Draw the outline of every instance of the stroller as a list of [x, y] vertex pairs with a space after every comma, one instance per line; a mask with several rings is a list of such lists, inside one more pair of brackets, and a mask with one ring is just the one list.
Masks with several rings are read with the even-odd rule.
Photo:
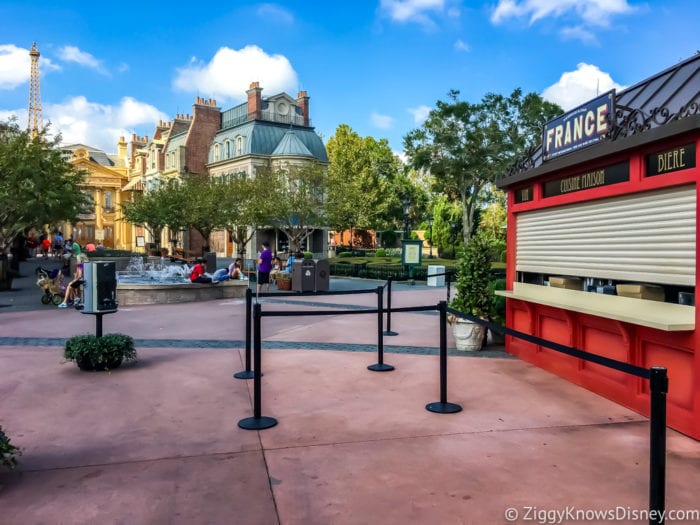
[[42, 268], [37, 268], [36, 273], [38, 278], [36, 284], [45, 291], [41, 297], [42, 304], [50, 304], [59, 305], [63, 300], [65, 289], [63, 278], [62, 270], [56, 269], [50, 270]]

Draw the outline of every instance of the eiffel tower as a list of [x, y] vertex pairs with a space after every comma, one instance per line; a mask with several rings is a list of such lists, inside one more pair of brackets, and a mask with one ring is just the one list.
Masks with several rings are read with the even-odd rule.
[[30, 88], [28, 112], [28, 124], [27, 129], [31, 131], [33, 137], [37, 136], [43, 127], [42, 111], [40, 87], [39, 62], [40, 53], [35, 41], [29, 53], [31, 60]]

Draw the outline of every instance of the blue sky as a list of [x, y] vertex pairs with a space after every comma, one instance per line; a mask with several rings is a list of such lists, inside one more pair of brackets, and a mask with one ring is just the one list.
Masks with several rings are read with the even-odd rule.
[[571, 108], [609, 89], [630, 86], [700, 51], [700, 3], [696, 0], [443, 0], [305, 1], [265, 3], [231, 1], [200, 4], [192, 2], [34, 2], [3, 0], [0, 4], [0, 121], [14, 115], [26, 126], [30, 71], [29, 50], [35, 41], [41, 53], [41, 90], [44, 119], [62, 132], [65, 143], [82, 142], [114, 153], [119, 135], [152, 135], [157, 120], [169, 120], [179, 113], [191, 113], [195, 97], [215, 98], [223, 110], [243, 102], [250, 82], [259, 81], [265, 96], [306, 90], [310, 98], [310, 115], [317, 132], [327, 141], [340, 124], [347, 124], [361, 135], [388, 139], [393, 150], [401, 153], [403, 135], [420, 125], [427, 112], [452, 89], [461, 91], [461, 99], [476, 103], [488, 92], [507, 94], [517, 87]]

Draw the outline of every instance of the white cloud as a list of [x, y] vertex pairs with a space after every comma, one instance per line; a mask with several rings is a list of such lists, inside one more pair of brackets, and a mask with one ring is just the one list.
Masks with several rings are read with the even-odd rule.
[[219, 49], [210, 62], [204, 63], [193, 58], [187, 66], [178, 69], [173, 85], [176, 90], [191, 93], [200, 93], [218, 99], [241, 101], [246, 100], [246, 93], [252, 81], [258, 81], [267, 94], [274, 94], [295, 89], [299, 85], [296, 73], [286, 57], [278, 54], [270, 55], [256, 45], [249, 45], [238, 51], [225, 47]]
[[581, 26], [576, 26], [572, 27], [565, 27], [560, 30], [560, 34], [564, 40], [579, 40], [585, 44], [597, 44], [598, 41], [595, 35], [590, 31]]
[[96, 69], [101, 68], [101, 62], [89, 53], [82, 51], [77, 46], [64, 46], [58, 50], [58, 54], [61, 59], [67, 62], [74, 62], [78, 64], [89, 68]]
[[294, 15], [288, 10], [278, 4], [270, 3], [264, 3], [259, 5], [256, 12], [258, 16], [264, 18], [266, 22], [277, 22], [286, 25], [290, 25], [294, 23]]
[[558, 82], [544, 90], [542, 97], [547, 100], [556, 103], [567, 111], [612, 89], [621, 90], [625, 87], [613, 81], [610, 74], [601, 71], [597, 66], [584, 63], [579, 63], [576, 70], [563, 73]]
[[460, 16], [460, 11], [456, 6], [452, 6], [446, 9], [446, 0], [381, 0], [380, 5], [380, 11], [384, 13], [393, 21], [399, 23], [416, 23], [427, 28], [434, 28], [436, 24], [432, 17], [436, 15], [446, 14], [449, 17], [454, 18]]
[[432, 108], [426, 105], [422, 105], [414, 108], [408, 108], [408, 112], [413, 115], [414, 123], [418, 125], [422, 124], [427, 118]]
[[471, 49], [469, 45], [459, 38], [454, 44], [454, 46], [455, 50], [460, 51], [467, 52], [471, 51]]
[[392, 127], [393, 123], [393, 118], [389, 116], [376, 113], [371, 113], [370, 120], [373, 126], [380, 129], [388, 129]]
[[584, 1], [576, 0], [499, 0], [498, 4], [494, 9], [491, 16], [491, 21], [495, 24], [499, 23], [508, 18], [515, 18], [528, 17], [531, 24], [541, 19], [552, 17], [572, 16], [581, 19], [587, 24], [595, 26], [608, 26], [610, 17], [614, 15], [626, 14], [631, 12], [635, 9], [628, 4], [626, 0], [588, 0]]
[[[0, 89], [10, 90], [29, 82], [31, 64], [31, 60], [29, 54], [29, 49], [21, 48], [11, 44], [6, 45], [0, 45]], [[42, 74], [46, 72], [61, 69], [46, 58], [40, 57], [39, 68]]]
[[115, 152], [119, 136], [129, 137], [136, 127], [141, 126], [146, 130], [143, 134], [151, 134], [156, 123], [160, 120], [169, 120], [168, 116], [153, 106], [136, 100], [130, 97], [124, 97], [117, 106], [106, 105], [88, 101], [84, 96], [77, 96], [59, 104], [48, 104], [43, 106], [43, 115], [46, 120], [51, 121], [51, 131], [55, 133], [61, 131], [63, 144], [80, 143], [96, 147], [107, 152]]

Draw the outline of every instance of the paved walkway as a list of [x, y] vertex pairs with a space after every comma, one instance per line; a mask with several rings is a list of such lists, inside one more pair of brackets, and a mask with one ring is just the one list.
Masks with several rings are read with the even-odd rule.
[[[39, 304], [40, 289], [30, 290], [38, 305], [30, 308], [24, 292], [0, 292], [0, 305], [11, 295], [13, 304], [0, 309], [0, 422], [24, 453], [18, 471], [0, 473], [0, 523], [5, 524], [371, 524], [437, 524], [506, 523], [505, 511], [519, 513], [516, 523], [575, 522], [570, 519], [559, 520], [555, 512], [617, 512], [618, 523], [641, 523], [631, 513], [646, 510], [648, 487], [648, 421], [639, 415], [493, 348], [490, 360], [458, 356], [448, 358], [448, 400], [464, 408], [457, 414], [436, 414], [425, 410], [425, 404], [439, 400], [438, 317], [424, 313], [396, 313], [391, 323], [398, 336], [385, 338], [385, 361], [397, 369], [381, 374], [366, 369], [376, 361], [376, 316], [342, 313], [374, 306], [372, 295], [326, 296], [263, 300], [263, 312], [316, 311], [342, 304], [338, 315], [264, 317], [262, 328], [263, 358], [262, 415], [277, 418], [278, 426], [257, 432], [239, 429], [238, 420], [252, 416], [253, 381], [232, 379], [232, 373], [244, 368], [244, 303], [234, 300], [124, 308], [104, 318], [104, 332], [125, 332], [136, 338], [139, 361], [109, 373], [82, 373], [71, 363], [62, 363], [61, 342], [74, 334], [94, 332], [94, 317]], [[697, 510], [700, 479], [700, 443], [669, 430], [668, 449], [667, 510]], [[445, 290], [418, 286], [394, 291], [394, 307], [429, 305], [445, 298]], [[590, 524], [615, 520], [589, 519]]]

